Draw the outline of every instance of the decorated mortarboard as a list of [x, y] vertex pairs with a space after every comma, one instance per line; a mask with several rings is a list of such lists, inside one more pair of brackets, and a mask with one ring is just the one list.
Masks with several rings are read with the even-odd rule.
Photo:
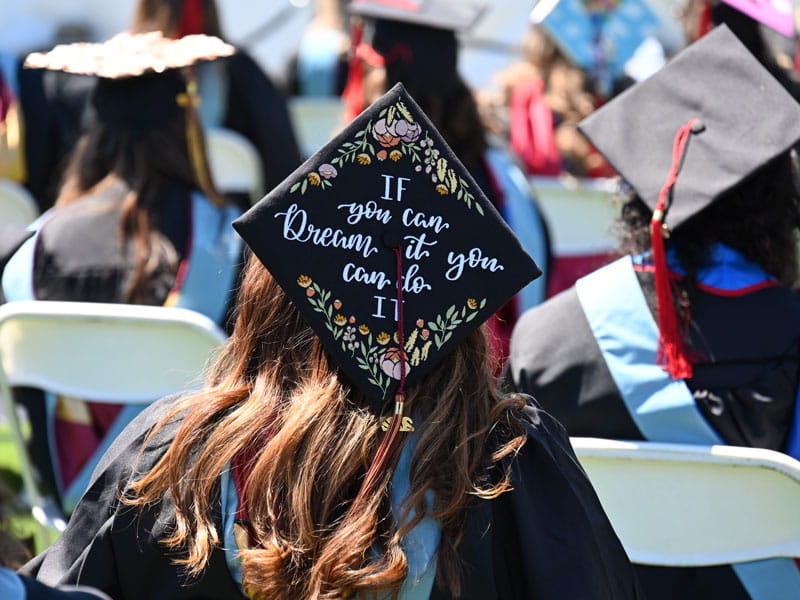
[[416, 383], [462, 340], [541, 271], [402, 84], [397, 84], [233, 224], [237, 231], [286, 292], [352, 382], [379, 410], [399, 391]]
[[663, 362], [674, 377], [691, 377], [692, 370], [681, 344], [674, 306], [671, 299], [663, 243], [665, 228], [674, 230], [771, 161], [789, 150], [800, 138], [800, 105], [758, 61], [726, 26], [722, 25], [682, 51], [655, 74], [625, 91], [578, 124], [580, 130], [653, 211], [651, 233], [660, 329], [663, 343]]
[[83, 42], [60, 45], [45, 53], [33, 53], [26, 58], [25, 67], [61, 71], [78, 75], [96, 76], [98, 80], [92, 95], [92, 104], [96, 110], [98, 119], [107, 125], [134, 133], [144, 132], [179, 114], [185, 107], [186, 81], [179, 70], [184, 67], [234, 54], [234, 47], [213, 36], [203, 35], [191, 35], [176, 39], [166, 37], [160, 32], [137, 33], [121, 33], [102, 43]]

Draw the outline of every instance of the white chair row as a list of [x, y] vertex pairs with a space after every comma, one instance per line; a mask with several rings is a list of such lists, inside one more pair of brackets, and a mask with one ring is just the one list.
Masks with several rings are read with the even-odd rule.
[[65, 526], [64, 514], [52, 499], [43, 493], [33, 476], [33, 468], [27, 452], [23, 426], [18, 416], [11, 389], [16, 386], [34, 387], [73, 397], [113, 403], [149, 403], [165, 395], [200, 385], [202, 371], [212, 354], [226, 336], [215, 323], [203, 315], [184, 309], [134, 305], [45, 301], [18, 301], [0, 306], [0, 398], [13, 432], [15, 445], [20, 457], [24, 489], [39, 526], [37, 545], [45, 548]]
[[782, 453], [770, 450], [719, 445], [707, 446], [645, 442], [631, 442], [572, 437], [573, 446], [631, 560], [635, 563], [666, 566], [705, 566], [757, 560], [775, 557], [800, 557], [800, 462]]

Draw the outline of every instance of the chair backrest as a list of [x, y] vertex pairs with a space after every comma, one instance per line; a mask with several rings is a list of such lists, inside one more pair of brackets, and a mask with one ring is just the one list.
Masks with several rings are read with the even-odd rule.
[[206, 145], [210, 170], [215, 186], [220, 193], [247, 193], [253, 203], [263, 196], [263, 186], [264, 176], [259, 155], [257, 150], [253, 143], [240, 133], [226, 128], [212, 127], [205, 130]]
[[344, 104], [338, 96], [297, 96], [290, 99], [288, 103], [289, 112], [303, 157], [308, 157], [324, 146], [343, 125]]
[[571, 441], [577, 455], [596, 491], [607, 514], [631, 560], [636, 563], [667, 566], [697, 566], [734, 563], [776, 557], [800, 557], [800, 462], [784, 454], [769, 450], [728, 446], [706, 446], [644, 442], [631, 442], [575, 437]]
[[48, 301], [18, 301], [0, 306], [0, 368], [9, 386], [31, 386], [70, 396], [114, 403], [147, 402], [198, 383], [201, 370], [216, 346], [225, 339], [225, 335], [213, 321], [198, 313], [185, 309], [135, 305]]
[[35, 220], [39, 215], [39, 209], [32, 195], [20, 184], [12, 180], [4, 178], [0, 178], [0, 224], [26, 226]]
[[0, 399], [12, 429], [28, 502], [40, 527], [36, 532], [38, 549], [43, 550], [64, 529], [66, 520], [60, 506], [37, 486], [11, 389], [16, 386], [29, 386], [60, 394], [94, 401], [124, 404], [145, 404], [169, 394], [201, 385], [202, 369], [226, 337], [223, 331], [206, 316], [186, 309], [136, 305], [48, 301], [16, 301], [0, 306]]

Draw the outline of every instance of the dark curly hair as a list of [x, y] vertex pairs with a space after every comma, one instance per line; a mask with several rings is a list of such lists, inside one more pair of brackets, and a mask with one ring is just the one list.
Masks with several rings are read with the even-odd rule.
[[[798, 232], [800, 228], [800, 184], [797, 152], [793, 149], [769, 163], [750, 177], [724, 194], [711, 205], [685, 222], [671, 235], [669, 242], [675, 249], [682, 268], [687, 272], [688, 282], [695, 282], [697, 272], [708, 262], [710, 245], [719, 242], [737, 250], [787, 286], [798, 284]], [[650, 250], [649, 226], [652, 210], [632, 191], [625, 200], [616, 227], [620, 253], [638, 254]]]

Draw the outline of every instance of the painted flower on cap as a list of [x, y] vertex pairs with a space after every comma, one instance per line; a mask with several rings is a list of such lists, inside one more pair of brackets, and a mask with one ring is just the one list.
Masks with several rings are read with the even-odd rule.
[[[415, 123], [408, 123], [408, 127], [407, 131], [403, 134], [401, 134], [402, 140], [409, 143], [416, 141], [419, 137], [421, 132], [421, 128], [419, 124]], [[400, 133], [400, 129], [398, 127], [398, 133]]]
[[340, 314], [338, 314], [333, 317], [333, 321], [336, 325], [341, 326], [345, 325], [347, 321], [346, 317]]
[[396, 162], [400, 160], [401, 159], [403, 155], [401, 151], [394, 149], [396, 150], [392, 150], [389, 154], [389, 158], [393, 161]]
[[358, 330], [362, 335], [368, 335], [370, 331], [368, 326], [364, 324], [360, 324], [362, 325], [359, 325]]
[[315, 172], [310, 172], [312, 173], [308, 173], [307, 178], [309, 183], [314, 186], [319, 186], [321, 181], [320, 175], [319, 174]]
[[303, 275], [302, 275], [298, 277], [297, 282], [299, 286], [305, 288], [309, 287], [312, 283], [312, 279], [310, 277]]
[[391, 337], [388, 333], [384, 332], [380, 332], [376, 337], [376, 340], [378, 344], [383, 345], [385, 345], [390, 341]]
[[401, 372], [404, 367], [407, 376], [410, 370], [410, 365], [406, 353], [395, 347], [387, 349], [380, 361], [381, 370], [388, 376], [399, 381], [401, 377]]
[[400, 121], [395, 121], [388, 125], [386, 118], [380, 118], [374, 125], [372, 129], [373, 136], [382, 147], [394, 147], [400, 143], [402, 135], [398, 135], [397, 128]]
[[372, 161], [369, 155], [365, 153], [359, 153], [356, 157], [357, 162], [362, 165], [367, 165], [371, 164]]
[[334, 178], [338, 175], [338, 171], [334, 166], [328, 163], [324, 163], [319, 168], [319, 173], [323, 178], [328, 179]]

